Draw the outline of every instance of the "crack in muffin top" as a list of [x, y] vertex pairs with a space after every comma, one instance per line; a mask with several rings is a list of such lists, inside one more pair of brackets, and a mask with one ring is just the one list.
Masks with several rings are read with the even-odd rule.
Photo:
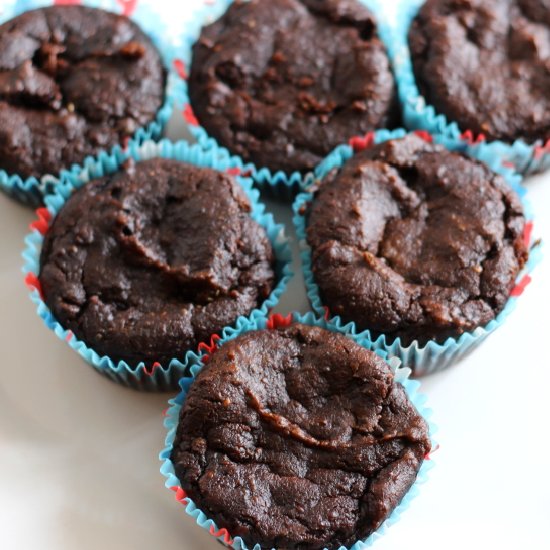
[[297, 323], [286, 328], [245, 333], [216, 350], [191, 386], [181, 411], [171, 458], [183, 488], [198, 506], [221, 527], [227, 528], [233, 537], [240, 536], [250, 545], [257, 543], [263, 548], [330, 549], [351, 545], [376, 530], [398, 504], [413, 483], [430, 445], [427, 424], [410, 402], [402, 386], [394, 382], [393, 372], [382, 359], [341, 334]]
[[307, 212], [307, 240], [312, 249], [312, 269], [322, 300], [334, 315], [339, 315], [346, 321], [354, 321], [360, 330], [369, 329], [376, 335], [383, 333], [392, 340], [399, 336], [406, 345], [416, 339], [422, 344], [431, 339], [441, 341], [485, 325], [503, 309], [518, 274], [526, 261], [528, 252], [523, 239], [524, 219], [521, 201], [501, 176], [492, 172], [482, 163], [428, 143], [413, 134], [401, 139], [391, 140], [356, 154], [338, 171], [334, 171], [322, 182]]
[[249, 161], [276, 170], [304, 172], [310, 170], [332, 149], [352, 136], [396, 124], [398, 112], [394, 81], [385, 49], [376, 32], [376, 23], [371, 13], [356, 0], [272, 0], [268, 2], [253, 0], [249, 2], [235, 1], [220, 19], [204, 28], [194, 48], [189, 87], [191, 105], [202, 126], [225, 147]]
[[510, 142], [521, 138], [530, 143], [550, 139], [550, 100], [548, 93], [550, 86], [550, 12], [546, 0], [428, 0], [421, 8], [409, 31], [409, 41], [416, 80], [423, 96], [438, 112], [447, 116], [450, 122], [457, 122], [462, 129], [484, 134], [490, 139], [499, 139]]
[[80, 6], [52, 6], [29, 11], [0, 25], [0, 169], [26, 177], [57, 173], [104, 149], [108, 149], [134, 134], [137, 129], [153, 121], [163, 102], [165, 81], [165, 73], [159, 53], [148, 38], [135, 23], [126, 17], [98, 9]]
[[58, 321], [97, 352], [134, 365], [140, 362], [166, 362], [175, 357], [182, 358], [185, 352], [233, 322], [241, 315], [247, 315], [267, 298], [275, 283], [273, 250], [264, 228], [250, 217], [251, 205], [243, 190], [230, 175], [174, 160], [158, 158], [128, 165], [115, 174], [89, 182], [70, 197], [57, 215], [46, 235], [40, 259], [40, 279], [45, 301]]

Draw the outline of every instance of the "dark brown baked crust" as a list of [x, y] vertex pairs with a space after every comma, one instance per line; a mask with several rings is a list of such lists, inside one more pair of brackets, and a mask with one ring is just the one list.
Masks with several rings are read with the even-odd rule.
[[524, 220], [521, 202], [502, 177], [492, 172], [483, 164], [424, 141], [413, 134], [402, 139], [389, 141], [356, 154], [341, 170], [331, 173], [322, 184], [311, 205], [308, 216], [307, 240], [312, 249], [312, 269], [323, 302], [333, 315], [340, 315], [345, 321], [355, 321], [359, 328], [386, 334], [390, 340], [400, 336], [404, 344], [416, 339], [422, 344], [431, 339], [441, 341], [485, 325], [503, 309], [517, 276], [528, 255], [523, 239]]
[[414, 481], [430, 444], [427, 425], [411, 403], [401, 385], [394, 383], [392, 371], [383, 360], [343, 335], [315, 327], [296, 324], [284, 329], [249, 332], [227, 343], [214, 353], [192, 385], [182, 409], [171, 458], [183, 488], [199, 507], [221, 527], [226, 527], [232, 536], [242, 536], [249, 545], [260, 543], [262, 548], [311, 549], [349, 547], [375, 530], [399, 503]]
[[376, 32], [376, 23], [371, 13], [356, 0], [255, 0], [244, 2], [236, 0], [220, 19], [204, 28], [200, 38], [194, 47], [189, 89], [192, 107], [202, 126], [226, 148], [257, 165], [287, 172], [311, 170], [328, 152], [354, 135], [395, 124], [398, 113], [394, 81], [385, 49]]
[[168, 362], [172, 357], [182, 358], [185, 352], [258, 306], [269, 294], [274, 284], [273, 252], [265, 230], [250, 217], [250, 203], [239, 185], [229, 175], [173, 160], [154, 159], [130, 165], [124, 170], [89, 183], [73, 194], [60, 211], [46, 235], [41, 256], [40, 280], [45, 301], [58, 321], [99, 353], [133, 365], [139, 362]]
[[62, 170], [122, 141], [153, 120], [163, 101], [165, 74], [159, 54], [149, 39], [130, 19], [98, 9], [80, 6], [53, 6], [27, 12], [0, 25], [0, 168], [24, 177], [58, 173]]
[[415, 74], [421, 93], [438, 112], [446, 115], [450, 122], [457, 122], [462, 129], [484, 134], [491, 139], [499, 139], [511, 142], [518, 138], [531, 142], [550, 139], [550, 12], [546, 0], [427, 0], [411, 26], [409, 40]]

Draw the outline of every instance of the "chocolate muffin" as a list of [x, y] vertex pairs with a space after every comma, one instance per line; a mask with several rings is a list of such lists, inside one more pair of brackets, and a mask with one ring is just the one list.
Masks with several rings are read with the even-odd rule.
[[354, 321], [359, 329], [370, 329], [374, 335], [385, 334], [389, 342], [400, 336], [403, 345], [417, 340], [421, 345], [432, 339], [440, 342], [487, 324], [503, 309], [519, 272], [527, 259], [528, 252], [523, 240], [524, 218], [521, 202], [502, 177], [489, 170], [484, 164], [425, 141], [413, 134], [401, 139], [391, 140], [356, 154], [338, 171], [333, 171], [321, 184], [307, 212], [307, 240], [312, 250], [312, 271], [322, 299], [333, 315], [339, 315], [346, 321]]
[[399, 503], [414, 481], [430, 445], [427, 424], [410, 402], [402, 386], [394, 382], [393, 372], [382, 359], [341, 334], [310, 326], [295, 324], [283, 329], [248, 332], [225, 344], [215, 352], [192, 384], [182, 408], [171, 457], [182, 487], [199, 508], [234, 537], [241, 536], [251, 548], [256, 543], [263, 548], [312, 549], [348, 547], [375, 531]]
[[53, 174], [116, 144], [133, 135], [137, 129], [153, 121], [163, 102], [165, 82], [165, 74], [159, 54], [147, 36], [130, 19], [103, 10], [80, 6], [53, 6], [26, 12], [0, 25], [0, 169], [26, 177]]
[[529, 143], [550, 138], [550, 13], [547, 0], [426, 0], [410, 29], [409, 40], [416, 80], [423, 97], [440, 113], [446, 115], [450, 122], [457, 122], [461, 129], [485, 134], [489, 138], [511, 142], [521, 137]]
[[45, 301], [58, 321], [97, 352], [132, 365], [141, 362], [166, 362], [175, 357], [182, 358], [184, 353], [262, 303], [274, 287], [273, 252], [265, 230], [250, 217], [251, 206], [244, 192], [232, 177], [214, 170], [167, 159], [154, 159], [128, 165], [123, 171], [91, 181], [73, 194], [59, 212], [46, 235], [40, 259], [40, 281]]
[[398, 111], [394, 81], [385, 49], [377, 34], [375, 21], [372, 14], [356, 0], [278, 0], [245, 2], [236, 0], [219, 20], [205, 27], [193, 50], [193, 60], [189, 83], [191, 105], [201, 125], [224, 147], [259, 166], [287, 172], [311, 170], [332, 149], [354, 135], [395, 124]]

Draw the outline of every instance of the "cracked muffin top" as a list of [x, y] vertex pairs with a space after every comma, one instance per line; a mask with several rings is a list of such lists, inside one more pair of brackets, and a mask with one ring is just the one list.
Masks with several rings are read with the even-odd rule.
[[189, 84], [191, 105], [201, 125], [226, 148], [258, 166], [287, 172], [311, 170], [328, 152], [354, 135], [363, 134], [377, 128], [393, 126], [397, 122], [398, 111], [394, 81], [385, 49], [377, 34], [375, 18], [358, 0], [254, 0], [247, 2], [236, 0], [220, 19], [204, 28], [194, 48]]
[[137, 129], [153, 121], [162, 104], [164, 95], [165, 73], [159, 54], [147, 36], [130, 19], [99, 9], [80, 6], [52, 6], [26, 12], [0, 25], [0, 169], [26, 177], [57, 173], [104, 149], [108, 149], [134, 134]]
[[498, 139], [511, 142], [521, 137], [529, 143], [550, 138], [550, 13], [547, 0], [427, 0], [412, 24], [409, 34], [409, 41], [416, 80], [423, 96], [438, 112], [446, 115], [450, 122], [457, 122], [462, 129], [484, 134], [490, 139]]
[[519, 198], [500, 175], [493, 173], [484, 164], [425, 141], [413, 134], [401, 139], [391, 140], [356, 154], [339, 170], [334, 171], [322, 182], [307, 212], [307, 240], [312, 249], [312, 270], [323, 302], [333, 315], [339, 315], [346, 321], [354, 321], [360, 330], [369, 329], [376, 335], [383, 333], [391, 342], [399, 336], [405, 345], [417, 339], [422, 345], [432, 338], [440, 342], [487, 324], [503, 309], [528, 253], [523, 237], [525, 219]]
[[409, 400], [402, 386], [394, 381], [393, 372], [382, 359], [342, 334], [296, 323], [286, 328], [245, 333], [216, 350], [193, 382], [181, 410], [171, 458], [183, 488], [199, 508], [234, 537], [241, 536], [251, 548], [256, 542], [264, 549], [279, 548], [312, 549], [348, 547], [376, 530], [399, 503], [414, 481], [430, 445], [427, 424]]
[[186, 351], [259, 306], [270, 293], [274, 284], [273, 251], [264, 229], [250, 217], [251, 205], [243, 190], [230, 175], [173, 160], [157, 159], [127, 164], [125, 169], [109, 176], [91, 181], [74, 193], [60, 210], [46, 234], [41, 254], [39, 278], [45, 301], [58, 321], [97, 352], [132, 365], [141, 362], [166, 362], [175, 357], [181, 359]]

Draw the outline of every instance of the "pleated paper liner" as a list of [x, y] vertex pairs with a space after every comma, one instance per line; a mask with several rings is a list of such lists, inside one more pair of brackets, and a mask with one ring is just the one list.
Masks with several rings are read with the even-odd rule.
[[[159, 139], [176, 105], [182, 102], [184, 83], [180, 69], [182, 62], [179, 56], [181, 48], [181, 37], [179, 32], [175, 32], [147, 1], [139, 0], [73, 0], [61, 2], [57, 0], [6, 0], [1, 7], [0, 24], [26, 11], [56, 4], [78, 4], [103, 9], [128, 16], [137, 23], [140, 27], [152, 40], [160, 54], [167, 73], [164, 101], [154, 120], [144, 127], [138, 128], [131, 138], [113, 146], [103, 152], [112, 155], [116, 155], [133, 142], [139, 144], [151, 139]], [[33, 206], [38, 206], [44, 202], [44, 196], [53, 192], [67, 174], [79, 173], [85, 163], [98, 161], [99, 156], [89, 157], [81, 163], [76, 163], [55, 174], [45, 174], [40, 177], [24, 177], [17, 174], [9, 174], [0, 168], [0, 189], [21, 202]]]
[[[550, 168], [550, 140], [545, 143], [542, 139], [531, 145], [521, 139], [508, 143], [498, 140], [488, 142], [483, 134], [475, 135], [469, 128], [463, 128], [428, 104], [425, 98], [421, 95], [415, 78], [408, 41], [408, 35], [411, 24], [425, 0], [403, 0], [395, 11], [395, 19], [381, 26], [380, 35], [388, 50], [392, 63], [398, 89], [398, 93], [402, 109], [404, 125], [409, 129], [426, 131], [432, 134], [440, 134], [447, 139], [460, 142], [474, 155], [497, 157], [507, 166], [522, 174], [527, 175], [541, 172]], [[382, 0], [373, 0], [383, 6]]]
[[[238, 165], [241, 170], [249, 174], [262, 191], [266, 191], [271, 195], [282, 199], [293, 200], [298, 192], [308, 185], [312, 181], [313, 173], [287, 172], [281, 170], [273, 172], [269, 168], [257, 165], [251, 162], [245, 162], [242, 158], [235, 155], [239, 160]], [[204, 0], [201, 8], [194, 11], [191, 20], [185, 25], [183, 40], [184, 44], [181, 57], [183, 61], [181, 68], [181, 73], [187, 80], [192, 62], [192, 49], [199, 37], [203, 27], [213, 22], [223, 15], [234, 0]], [[190, 100], [187, 82], [185, 82], [182, 95], [183, 103], [177, 107], [182, 110], [191, 133], [200, 145], [207, 150], [227, 151], [224, 147], [201, 126], [199, 121], [195, 115]], [[377, 18], [378, 23], [380, 7], [377, 0], [361, 0], [373, 13]]]
[[[461, 152], [486, 163], [494, 171], [501, 174], [519, 196], [522, 202], [526, 221], [524, 238], [531, 248], [528, 261], [521, 273], [517, 276], [516, 284], [504, 308], [496, 318], [483, 327], [479, 327], [456, 338], [449, 338], [442, 344], [432, 341], [422, 346], [416, 341], [407, 346], [401, 344], [400, 339], [388, 338], [383, 334], [374, 338], [368, 330], [362, 332], [358, 330], [353, 322], [345, 323], [337, 315], [332, 319], [336, 325], [355, 334], [360, 333], [362, 337], [372, 341], [373, 349], [383, 351], [391, 357], [396, 357], [407, 367], [412, 369], [414, 376], [423, 376], [446, 368], [455, 363], [476, 347], [490, 334], [503, 324], [515, 307], [520, 296], [531, 279], [531, 272], [540, 259], [541, 251], [532, 235], [533, 223], [532, 210], [525, 196], [527, 191], [521, 185], [521, 177], [509, 168], [503, 165], [500, 157], [486, 149], [481, 152], [470, 149], [462, 142], [451, 139], [444, 135], [432, 136], [425, 132], [416, 132], [424, 138], [445, 146], [450, 150]], [[313, 310], [319, 315], [331, 314], [321, 299], [318, 286], [315, 282], [311, 267], [311, 251], [306, 238], [306, 222], [304, 212], [313, 197], [312, 193], [306, 191], [298, 196], [294, 204], [294, 222], [299, 242], [301, 259], [307, 294]], [[353, 156], [355, 151], [392, 139], [401, 138], [407, 134], [406, 130], [401, 129], [393, 131], [382, 130], [352, 139], [349, 145], [343, 145], [334, 150], [318, 167], [315, 174], [317, 180], [321, 180], [330, 172], [341, 167]]]
[[54, 192], [45, 198], [46, 206], [37, 211], [38, 219], [31, 224], [31, 232], [25, 239], [26, 247], [23, 254], [25, 282], [30, 289], [31, 300], [36, 304], [38, 315], [59, 338], [63, 340], [97, 371], [115, 381], [139, 390], [164, 391], [176, 388], [178, 380], [184, 373], [183, 357], [175, 357], [167, 364], [154, 363], [150, 364], [140, 363], [133, 367], [122, 361], [115, 362], [110, 357], [100, 355], [58, 322], [44, 301], [39, 283], [40, 254], [44, 237], [51, 222], [73, 191], [91, 180], [117, 171], [130, 156], [137, 161], [160, 157], [178, 160], [234, 174], [250, 200], [252, 207], [251, 217], [265, 229], [274, 251], [276, 262], [275, 266], [276, 284], [268, 299], [257, 309], [251, 312], [251, 316], [267, 314], [278, 302], [292, 275], [290, 268], [292, 257], [288, 241], [285, 235], [283, 226], [275, 223], [271, 214], [265, 213], [265, 207], [259, 200], [259, 192], [253, 188], [251, 179], [238, 176], [238, 162], [228, 156], [221, 158], [212, 152], [205, 152], [200, 146], [181, 142], [172, 143], [166, 139], [158, 143], [149, 141], [139, 145], [133, 142], [124, 153], [120, 151], [110, 155], [104, 154], [96, 161], [89, 160], [80, 172], [74, 172], [57, 187]]
[[[198, 353], [190, 352], [186, 355], [185, 366], [190, 375], [180, 380], [180, 392], [177, 397], [169, 401], [170, 405], [165, 414], [165, 426], [168, 431], [166, 439], [166, 446], [159, 457], [162, 462], [161, 472], [166, 479], [165, 486], [175, 492], [175, 498], [183, 504], [185, 513], [194, 519], [197, 525], [206, 531], [225, 546], [240, 550], [261, 550], [260, 544], [248, 545], [239, 537], [233, 537], [226, 529], [219, 526], [194, 504], [192, 499], [188, 497], [175, 473], [174, 465], [170, 459], [181, 409], [184, 403], [191, 384], [203, 366], [206, 358], [224, 343], [250, 331], [275, 328], [289, 325], [294, 322], [319, 327], [344, 334], [365, 348], [371, 349], [371, 343], [362, 336], [351, 333], [348, 329], [323, 318], [316, 317], [313, 313], [302, 314], [292, 313], [284, 317], [278, 313], [270, 317], [258, 316], [248, 319], [240, 319], [233, 327], [225, 329], [221, 337], [209, 344], [203, 344]], [[360, 540], [351, 546], [349, 550], [360, 550], [371, 547], [374, 542], [383, 535], [387, 528], [398, 521], [401, 515], [409, 506], [418, 493], [421, 485], [426, 482], [428, 472], [434, 464], [430, 453], [426, 456], [415, 482], [399, 504], [377, 531], [364, 540]], [[426, 407], [426, 398], [418, 392], [420, 383], [409, 379], [410, 370], [401, 366], [397, 359], [387, 359], [386, 353], [378, 349], [376, 353], [386, 360], [395, 374], [395, 381], [403, 386], [410, 400], [428, 423], [433, 452], [438, 448], [433, 438], [436, 428], [429, 420], [432, 414], [431, 410]], [[348, 550], [344, 546], [338, 550]]]

